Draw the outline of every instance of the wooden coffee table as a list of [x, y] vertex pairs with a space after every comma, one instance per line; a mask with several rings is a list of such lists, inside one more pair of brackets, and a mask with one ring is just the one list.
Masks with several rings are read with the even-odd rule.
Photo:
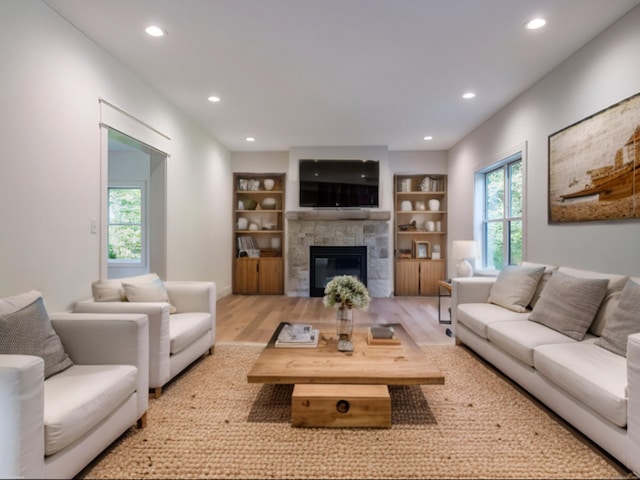
[[281, 324], [248, 374], [248, 383], [283, 384], [295, 384], [292, 400], [292, 426], [377, 427], [391, 427], [391, 412], [388, 385], [409, 385], [444, 384], [444, 377], [438, 368], [429, 362], [424, 353], [400, 324], [394, 324], [395, 335], [401, 340], [399, 345], [369, 345], [367, 341], [368, 325], [355, 326], [352, 338], [354, 349], [350, 354], [337, 351], [337, 337], [334, 326], [320, 327], [320, 340], [317, 348], [275, 348], [275, 340], [284, 324]]

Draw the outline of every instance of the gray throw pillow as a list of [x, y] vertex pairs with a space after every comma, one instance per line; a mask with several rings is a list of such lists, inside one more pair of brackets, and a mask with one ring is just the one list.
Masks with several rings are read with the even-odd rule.
[[35, 301], [19, 310], [5, 315], [0, 316], [0, 354], [15, 354], [39, 356], [44, 360], [44, 379], [54, 374], [60, 372], [74, 364], [64, 350], [61, 340], [55, 332], [45, 308], [43, 298], [39, 297]]
[[594, 318], [602, 301], [606, 294], [609, 281], [605, 279], [575, 277], [556, 270], [551, 276], [532, 312], [529, 316], [529, 320], [537, 322], [562, 333], [578, 341], [582, 340]]
[[498, 305], [513, 311], [521, 313], [526, 311], [538, 284], [545, 270], [545, 266], [535, 267], [528, 267], [511, 265], [507, 265], [502, 269], [490, 291], [488, 302]]
[[595, 344], [619, 355], [626, 357], [628, 336], [635, 333], [640, 333], [640, 285], [632, 281], [628, 281], [620, 294], [618, 305], [612, 311], [610, 316], [606, 321], [601, 337], [596, 340]]

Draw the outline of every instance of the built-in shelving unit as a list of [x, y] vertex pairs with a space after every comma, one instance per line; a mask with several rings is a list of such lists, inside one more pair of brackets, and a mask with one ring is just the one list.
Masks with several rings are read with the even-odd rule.
[[234, 173], [233, 254], [234, 258], [233, 281], [233, 294], [284, 294], [284, 266], [283, 259], [284, 237], [285, 173]]
[[395, 274], [395, 295], [438, 295], [438, 281], [446, 279], [447, 215], [447, 176], [439, 174], [399, 174], [394, 177], [395, 204], [394, 229]]

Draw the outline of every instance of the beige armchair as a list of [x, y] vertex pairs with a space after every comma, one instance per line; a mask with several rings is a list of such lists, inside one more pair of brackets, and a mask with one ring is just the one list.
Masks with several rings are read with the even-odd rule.
[[134, 425], [144, 426], [149, 398], [148, 391], [148, 320], [146, 315], [116, 315], [63, 313], [50, 315], [50, 322], [72, 364], [66, 363], [62, 370], [54, 373], [48, 371], [49, 356], [45, 353], [43, 357], [29, 354], [0, 353], [0, 403], [2, 407], [0, 418], [0, 478], [73, 478], [116, 439]]
[[[162, 387], [184, 369], [204, 354], [213, 354], [216, 329], [216, 285], [212, 282], [190, 282], [168, 281], [163, 283], [169, 301], [121, 301], [122, 295], [115, 301], [97, 301], [100, 289], [93, 288], [94, 297], [77, 303], [74, 312], [111, 313], [142, 313], [148, 315], [149, 321], [149, 388], [153, 390], [156, 398], [161, 395]], [[136, 282], [137, 277], [130, 279], [111, 280], [105, 281], [117, 287], [121, 285], [127, 286], [128, 281]], [[141, 282], [148, 280], [149, 276], [143, 276]]]

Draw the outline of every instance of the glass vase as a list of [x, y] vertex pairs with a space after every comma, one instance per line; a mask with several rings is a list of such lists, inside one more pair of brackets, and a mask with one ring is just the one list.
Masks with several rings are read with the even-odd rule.
[[341, 339], [351, 340], [352, 332], [353, 331], [354, 309], [343, 306], [340, 306], [337, 310], [337, 325], [336, 323], [338, 337]]

